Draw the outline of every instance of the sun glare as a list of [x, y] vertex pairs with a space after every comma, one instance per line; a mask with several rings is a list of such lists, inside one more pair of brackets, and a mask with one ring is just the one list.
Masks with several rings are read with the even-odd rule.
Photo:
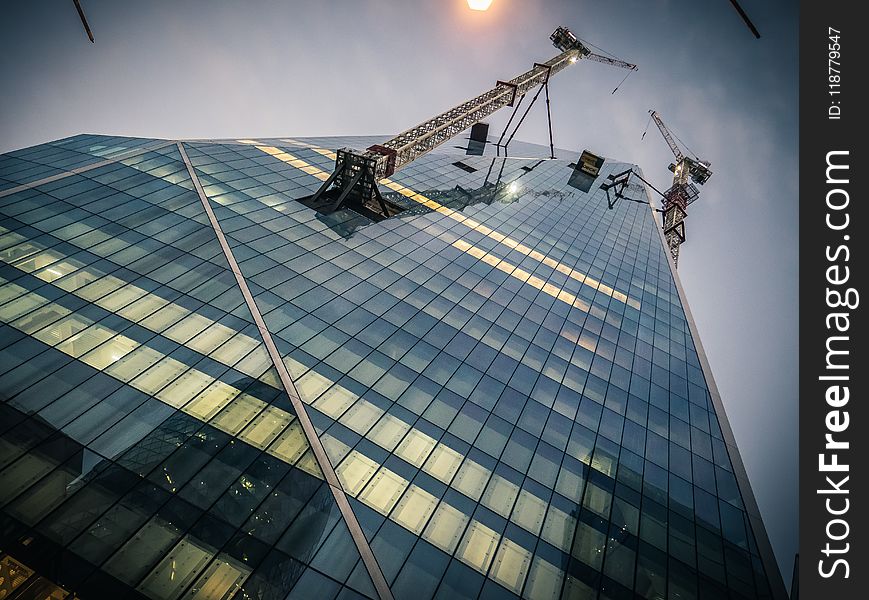
[[492, 0], [468, 0], [468, 5], [470, 9], [478, 11], [484, 11], [488, 9], [492, 3]]

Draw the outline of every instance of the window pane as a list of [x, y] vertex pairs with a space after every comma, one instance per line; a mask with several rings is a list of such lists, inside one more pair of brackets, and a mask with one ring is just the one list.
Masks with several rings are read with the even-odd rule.
[[387, 515], [396, 503], [401, 495], [407, 487], [409, 482], [397, 474], [389, 470], [383, 466], [378, 473], [371, 480], [363, 492], [359, 495], [359, 499], [377, 510], [382, 514]]
[[458, 544], [459, 539], [470, 517], [445, 502], [441, 502], [423, 534], [424, 538], [451, 555]]
[[486, 573], [494, 555], [495, 548], [500, 538], [499, 534], [479, 521], [472, 520], [455, 556], [482, 573]]
[[177, 598], [190, 582], [198, 575], [213, 556], [212, 551], [194, 542], [188, 535], [179, 542], [148, 576], [137, 589], [153, 598], [163, 600], [171, 600]]
[[410, 485], [405, 494], [395, 508], [391, 518], [416, 534], [419, 535], [438, 502], [437, 498], [423, 489], [415, 485]]
[[520, 594], [531, 560], [531, 552], [508, 539], [504, 538], [495, 557], [490, 574], [491, 578], [497, 581], [516, 594]]

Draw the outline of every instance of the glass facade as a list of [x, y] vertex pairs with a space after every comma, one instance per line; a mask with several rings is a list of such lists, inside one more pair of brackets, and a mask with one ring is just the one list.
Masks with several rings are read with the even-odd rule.
[[332, 171], [337, 147], [366, 147], [381, 138], [264, 139], [181, 142], [82, 135], [3, 155], [0, 164], [0, 598], [72, 593], [82, 598], [403, 598], [655, 599], [780, 598], [784, 592], [765, 532], [646, 195], [634, 189], [610, 208], [600, 182], [630, 166], [607, 159], [588, 193], [570, 184], [577, 158], [544, 161], [549, 149], [523, 144], [515, 158], [469, 155], [456, 148], [434, 151], [380, 183], [382, 194], [405, 211], [376, 224], [348, 209], [321, 215], [298, 201], [314, 193]]

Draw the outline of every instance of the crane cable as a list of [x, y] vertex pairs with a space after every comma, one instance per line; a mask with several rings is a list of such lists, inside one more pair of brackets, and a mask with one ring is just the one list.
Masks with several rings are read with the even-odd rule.
[[[675, 139], [679, 141], [682, 145], [695, 159], [699, 160], [698, 155], [683, 141], [675, 133], [670, 127], [668, 129]], [[647, 132], [650, 124], [652, 120], [652, 116], [650, 112], [645, 129], [641, 137], [641, 141], [644, 139]]]
[[629, 70], [627, 74], [625, 76], [612, 92], [612, 94], [615, 94], [621, 86], [626, 80], [633, 72], [633, 70]]
[[[599, 51], [603, 55], [610, 58], [624, 62], [626, 62], [600, 47], [595, 45], [590, 42], [586, 40], [580, 39], [582, 43], [595, 49]], [[615, 94], [618, 89], [623, 85], [626, 80], [631, 74], [634, 70], [629, 70], [625, 76], [612, 92], [611, 94]]]
[[613, 59], [622, 60], [617, 57], [611, 53], [591, 43], [586, 40], [580, 39], [580, 42], [594, 48], [599, 51], [603, 54], [608, 56]]
[[650, 112], [647, 122], [646, 126], [641, 138], [641, 142], [644, 139], [647, 132], [650, 124], [652, 120], [652, 116]]
[[673, 135], [683, 146], [692, 156], [693, 154], [693, 158], [699, 160], [699, 158], [697, 154], [683, 141], [674, 133], [671, 131]]

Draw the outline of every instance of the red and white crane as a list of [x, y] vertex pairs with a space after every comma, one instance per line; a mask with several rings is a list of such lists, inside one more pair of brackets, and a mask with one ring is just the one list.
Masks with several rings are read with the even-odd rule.
[[664, 192], [663, 213], [663, 227], [664, 235], [674, 261], [678, 266], [679, 248], [685, 240], [685, 226], [684, 221], [687, 214], [687, 207], [699, 197], [699, 191], [694, 184], [701, 185], [705, 184], [712, 174], [710, 162], [686, 155], [682, 152], [673, 135], [655, 110], [649, 110], [650, 117], [656, 124], [675, 157], [675, 162], [670, 164], [669, 169], [674, 173], [671, 187]]

